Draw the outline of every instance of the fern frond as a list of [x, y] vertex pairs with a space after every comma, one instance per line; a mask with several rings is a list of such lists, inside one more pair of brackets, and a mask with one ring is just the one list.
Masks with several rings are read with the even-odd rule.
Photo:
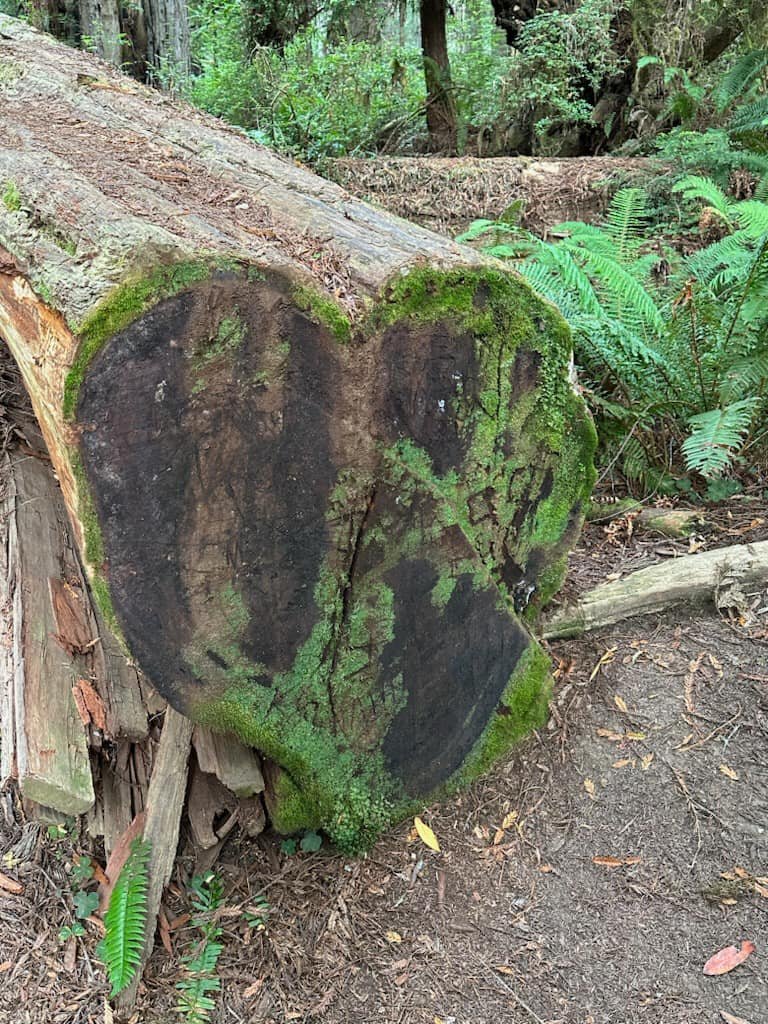
[[622, 263], [628, 262], [634, 255], [641, 239], [647, 216], [647, 193], [643, 188], [632, 187], [618, 190], [612, 200], [607, 213], [607, 231], [613, 242], [615, 250], [615, 258]]
[[672, 191], [682, 193], [683, 198], [687, 200], [704, 200], [710, 209], [714, 210], [728, 226], [732, 228], [733, 204], [720, 187], [711, 179], [696, 175], [689, 175], [674, 185]]
[[604, 304], [607, 312], [621, 322], [646, 330], [655, 335], [662, 335], [665, 330], [665, 321], [652, 296], [634, 276], [621, 264], [609, 258], [593, 253], [584, 252], [582, 256], [586, 271], [595, 276], [605, 294]]
[[690, 417], [691, 435], [683, 442], [682, 449], [688, 470], [696, 471], [706, 477], [716, 477], [727, 469], [746, 438], [753, 418], [757, 403], [756, 398], [748, 398], [731, 404], [723, 408], [716, 409]]
[[147, 908], [147, 867], [151, 846], [149, 842], [139, 839], [133, 842], [130, 853], [114, 887], [104, 919], [105, 935], [99, 947], [99, 954], [105, 964], [112, 989], [111, 997], [116, 996], [132, 981], [141, 958], [145, 935]]
[[717, 275], [725, 269], [730, 268], [740, 275], [751, 253], [749, 236], [743, 231], [738, 231], [692, 254], [685, 262], [686, 268], [694, 277], [703, 283], [712, 286]]
[[735, 135], [742, 135], [748, 133], [763, 133], [768, 132], [768, 96], [763, 96], [752, 102], [747, 103], [737, 109], [732, 118], [729, 130]]
[[735, 204], [734, 211], [743, 230], [754, 239], [768, 233], [768, 203], [754, 200], [739, 201], [739, 203]]
[[713, 93], [718, 111], [722, 112], [737, 99], [744, 96], [750, 87], [768, 66], [768, 49], [756, 49], [747, 52], [738, 57]]

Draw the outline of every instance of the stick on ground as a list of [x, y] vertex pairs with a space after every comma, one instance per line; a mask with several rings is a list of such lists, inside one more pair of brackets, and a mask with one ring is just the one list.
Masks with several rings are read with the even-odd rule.
[[636, 616], [662, 611], [682, 603], [704, 603], [715, 600], [723, 589], [738, 582], [744, 585], [768, 582], [768, 540], [756, 543], [735, 545], [677, 559], [641, 569], [618, 581], [601, 585], [585, 594], [578, 602], [560, 609], [544, 623], [541, 635], [547, 640], [573, 637]]

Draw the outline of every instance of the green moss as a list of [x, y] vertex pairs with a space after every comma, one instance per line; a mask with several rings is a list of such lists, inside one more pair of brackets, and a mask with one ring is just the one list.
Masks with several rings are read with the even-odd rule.
[[118, 638], [122, 641], [122, 636], [117, 620], [104, 570], [106, 558], [102, 533], [83, 464], [79, 452], [74, 448], [70, 448], [68, 453], [77, 491], [77, 500], [78, 516], [83, 529], [83, 536], [85, 560], [90, 571], [89, 583], [98, 608], [107, 623]]
[[21, 197], [18, 188], [14, 182], [10, 180], [5, 183], [2, 195], [2, 201], [7, 210], [11, 212], [16, 212], [20, 210], [21, 206]]
[[532, 641], [522, 655], [510, 679], [500, 704], [500, 709], [493, 718], [460, 771], [457, 781], [463, 784], [486, 771], [528, 733], [544, 724], [547, 718], [549, 700], [552, 686], [550, 661], [536, 642]]
[[340, 343], [345, 344], [350, 341], [352, 331], [350, 319], [337, 302], [327, 296], [305, 285], [295, 287], [292, 296], [298, 307], [308, 313], [315, 322], [327, 327]]
[[79, 336], [78, 352], [66, 380], [63, 401], [63, 412], [66, 419], [72, 419], [75, 413], [79, 391], [89, 364], [107, 340], [123, 329], [159, 300], [173, 295], [194, 283], [210, 276], [215, 267], [209, 262], [190, 261], [157, 268], [126, 280], [112, 291], [89, 315], [82, 323], [73, 326], [74, 333]]

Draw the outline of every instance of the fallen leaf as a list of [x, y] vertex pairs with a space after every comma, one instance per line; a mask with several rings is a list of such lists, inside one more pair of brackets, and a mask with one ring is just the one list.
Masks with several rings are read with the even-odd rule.
[[735, 770], [724, 764], [719, 765], [719, 771], [727, 777], [733, 781], [739, 781], [739, 774]]
[[615, 769], [620, 769], [626, 767], [632, 763], [632, 758], [625, 758], [612, 763], [611, 767]]
[[650, 753], [642, 757], [641, 762], [641, 768], [643, 771], [647, 771], [651, 765], [654, 759], [654, 754]]
[[440, 852], [440, 847], [436, 836], [432, 829], [422, 821], [423, 820], [418, 815], [414, 819], [414, 825], [417, 831], [419, 837], [426, 846], [436, 852]]
[[722, 1019], [727, 1024], [749, 1024], [749, 1022], [743, 1018], [731, 1014], [722, 1010], [719, 1012]]
[[755, 892], [763, 898], [768, 899], [768, 887], [762, 885], [755, 881], [754, 888]]
[[638, 741], [643, 741], [646, 737], [645, 733], [637, 731], [633, 731], [625, 733], [625, 738], [631, 740]]
[[733, 946], [726, 947], [711, 957], [704, 966], [703, 973], [708, 976], [719, 976], [731, 971], [745, 961], [757, 948], [752, 941], [742, 941], [740, 948]]
[[620, 695], [616, 694], [614, 697], [614, 702], [617, 708], [623, 713], [628, 713], [628, 707], [626, 703]]
[[243, 998], [249, 999], [258, 993], [263, 986], [264, 982], [264, 978], [259, 978], [245, 989], [243, 993]]
[[73, 973], [76, 967], [77, 949], [77, 939], [72, 935], [67, 941], [64, 949], [63, 962], [63, 969], [68, 973]]
[[393, 930], [390, 930], [385, 933], [385, 937], [387, 941], [393, 944], [398, 944], [402, 942], [402, 936], [397, 932]]
[[508, 813], [503, 820], [501, 827], [504, 831], [505, 830], [509, 829], [516, 821], [518, 817], [518, 812], [515, 810]]
[[507, 965], [499, 965], [494, 968], [499, 973], [506, 975], [514, 976], [515, 972], [514, 968]]
[[168, 918], [162, 907], [158, 913], [158, 929], [160, 934], [161, 942], [168, 955], [172, 957], [174, 952], [170, 934]]
[[504, 829], [498, 829], [495, 834], [493, 841], [493, 845], [500, 845], [502, 841], [505, 837], [505, 833]]
[[591, 799], [595, 799], [595, 793], [596, 791], [595, 784], [591, 778], [586, 778], [584, 781], [584, 787]]
[[735, 876], [744, 880], [750, 879], [752, 877], [747, 870], [740, 866], [736, 866], [733, 872]]
[[1, 872], [0, 873], [0, 888], [14, 895], [21, 895], [24, 891], [24, 885], [20, 882]]
[[605, 728], [597, 728], [597, 735], [615, 742], [618, 742], [624, 739], [624, 735]]
[[5, 973], [13, 967], [13, 961], [6, 961], [0, 964], [0, 973]]
[[546, 864], [540, 864], [538, 870], [542, 873], [554, 873], [555, 870], [552, 865], [544, 863]]
[[622, 859], [611, 856], [596, 856], [592, 858], [592, 862], [597, 865], [607, 867], [611, 869], [623, 866], [624, 862]]

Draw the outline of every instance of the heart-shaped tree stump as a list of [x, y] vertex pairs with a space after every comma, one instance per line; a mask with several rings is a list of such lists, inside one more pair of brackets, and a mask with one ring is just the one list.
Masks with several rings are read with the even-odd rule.
[[360, 849], [412, 802], [477, 773], [544, 717], [549, 685], [548, 663], [523, 621], [558, 588], [592, 482], [593, 428], [568, 378], [570, 339], [564, 321], [517, 277], [472, 251], [352, 200], [344, 191], [250, 143], [240, 135], [7, 18], [0, 17], [4, 205], [0, 211], [0, 330], [25, 374], [99, 602], [143, 670], [174, 706], [199, 722], [237, 734], [270, 758], [270, 803], [274, 824], [285, 832], [320, 826], [345, 850]]

